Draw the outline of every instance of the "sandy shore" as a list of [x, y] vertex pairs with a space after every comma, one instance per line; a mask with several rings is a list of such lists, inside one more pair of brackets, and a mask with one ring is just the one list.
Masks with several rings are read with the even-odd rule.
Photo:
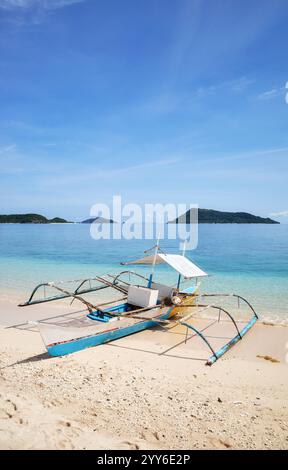
[[[166, 332], [158, 328], [127, 337], [110, 344], [87, 350], [62, 358], [48, 358], [38, 333], [23, 326], [10, 327], [41, 315], [45, 317], [47, 310], [34, 307], [28, 312], [21, 310], [21, 316], [13, 303], [2, 300], [0, 304], [0, 409], [0, 449], [203, 449], [288, 449], [288, 369], [287, 365], [288, 341], [288, 327], [258, 324], [232, 349], [212, 367], [204, 366], [207, 353], [200, 344], [191, 339], [186, 345], [182, 343], [185, 333], [178, 328]], [[48, 307], [51, 316], [58, 313], [52, 307]]]

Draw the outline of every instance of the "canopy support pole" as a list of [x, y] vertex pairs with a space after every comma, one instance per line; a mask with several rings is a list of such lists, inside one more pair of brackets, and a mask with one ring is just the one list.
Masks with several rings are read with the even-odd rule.
[[151, 272], [148, 283], [148, 288], [150, 288], [152, 287], [152, 283], [154, 272], [156, 262], [157, 258], [157, 256], [159, 248], [160, 234], [159, 234], [157, 239], [157, 243], [155, 247], [155, 249], [153, 261]]
[[[186, 248], [186, 239], [184, 242], [182, 255], [183, 257], [185, 256]], [[177, 288], [179, 291], [180, 287], [181, 279], [181, 274], [179, 274], [178, 279]]]

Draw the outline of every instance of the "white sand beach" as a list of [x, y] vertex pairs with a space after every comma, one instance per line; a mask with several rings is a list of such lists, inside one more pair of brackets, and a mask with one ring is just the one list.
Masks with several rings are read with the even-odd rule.
[[[75, 0], [0, 0], [0, 446], [0, 450], [129, 450], [130, 464], [188, 464], [187, 460], [177, 461], [176, 450], [288, 450], [288, 72], [287, 68], [288, 0], [255, 0], [111, 1]], [[151, 454], [161, 457], [140, 462], [139, 450], [152, 450]], [[175, 455], [169, 461], [166, 450]]]
[[266, 325], [260, 322], [234, 347], [211, 367], [204, 365], [208, 352], [194, 337], [183, 344], [185, 332], [178, 327], [167, 332], [159, 328], [149, 330], [103, 345], [64, 357], [52, 358], [47, 355], [39, 334], [31, 324], [27, 331], [27, 325], [15, 327], [10, 326], [32, 319], [60, 314], [53, 305], [35, 306], [30, 309], [18, 309], [13, 301], [2, 300], [0, 306], [0, 319], [2, 326], [0, 332], [0, 449], [272, 449], [288, 449], [288, 384], [287, 349], [288, 327]]

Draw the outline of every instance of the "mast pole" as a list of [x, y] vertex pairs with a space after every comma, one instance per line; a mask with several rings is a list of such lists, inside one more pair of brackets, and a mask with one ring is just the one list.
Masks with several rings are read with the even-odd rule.
[[[183, 249], [182, 256], [185, 256], [186, 248], [186, 240], [185, 240], [183, 245]], [[178, 278], [177, 289], [181, 288], [180, 287], [181, 278], [181, 274], [179, 274]]]
[[157, 240], [157, 245], [156, 243], [155, 249], [153, 261], [151, 272], [148, 283], [148, 288], [151, 288], [152, 284], [152, 281], [154, 273], [155, 265], [157, 260], [157, 256], [159, 248], [160, 234], [159, 232]]

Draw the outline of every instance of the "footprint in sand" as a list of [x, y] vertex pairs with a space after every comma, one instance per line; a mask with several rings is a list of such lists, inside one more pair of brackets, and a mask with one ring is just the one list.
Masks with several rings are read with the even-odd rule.
[[17, 407], [16, 404], [9, 399], [1, 399], [0, 410], [0, 419], [7, 419], [11, 418], [15, 415], [17, 411]]
[[225, 439], [226, 440], [219, 438], [209, 438], [209, 440], [214, 448], [217, 449], [230, 449], [233, 447], [231, 442]]
[[43, 433], [46, 443], [46, 448], [55, 448], [61, 450], [71, 450], [75, 449], [75, 445], [73, 443], [73, 439], [78, 438], [82, 431], [80, 428], [72, 426], [72, 423], [69, 421], [59, 421], [57, 424], [57, 428], [53, 431], [48, 434], [45, 430]]
[[130, 441], [123, 441], [122, 444], [124, 444], [125, 447], [122, 448], [127, 448], [126, 446], [128, 445], [128, 447], [130, 450], [139, 450], [140, 448], [140, 446], [136, 443], [134, 443]]
[[153, 447], [154, 448], [158, 448], [161, 444], [161, 439], [163, 440], [161, 435], [158, 431], [154, 431], [150, 429], [146, 429], [148, 430], [142, 430], [140, 434], [140, 439], [143, 439], [144, 442], [139, 441], [140, 448], [144, 448], [149, 449], [152, 445]]
[[74, 450], [75, 448], [75, 447], [70, 440], [60, 439], [56, 444], [56, 449], [61, 450]]

